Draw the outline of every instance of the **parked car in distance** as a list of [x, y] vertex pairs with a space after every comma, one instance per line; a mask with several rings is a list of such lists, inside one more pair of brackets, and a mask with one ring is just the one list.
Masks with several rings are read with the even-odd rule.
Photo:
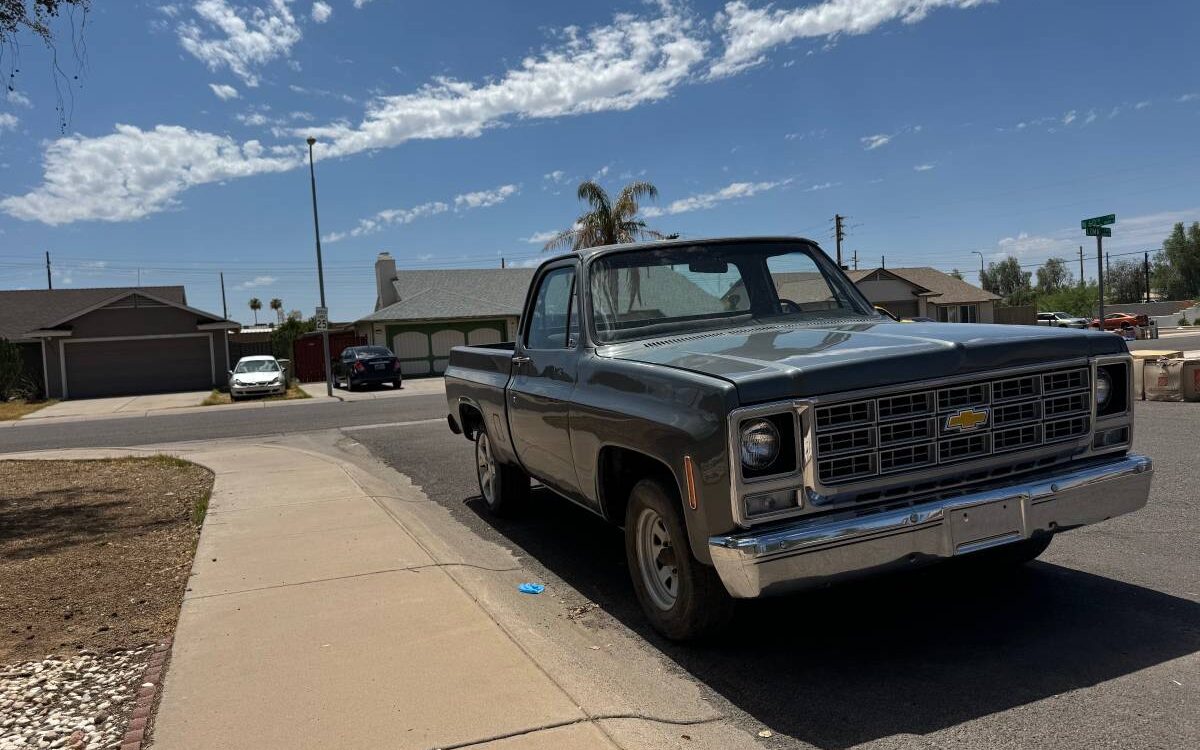
[[388, 347], [370, 345], [347, 347], [335, 362], [333, 368], [334, 386], [352, 391], [361, 386], [373, 384], [389, 383], [395, 388], [402, 388], [402, 375], [399, 361]]
[[1087, 319], [1071, 315], [1064, 312], [1038, 312], [1037, 317], [1036, 324], [1042, 326], [1083, 329], [1088, 327], [1091, 322]]
[[229, 371], [228, 384], [231, 399], [235, 401], [247, 396], [276, 395], [285, 393], [287, 389], [286, 373], [274, 356], [266, 355], [244, 356], [238, 361], [233, 370]]
[[[1120, 330], [1124, 328], [1129, 328], [1137, 326], [1149, 326], [1150, 323], [1148, 315], [1134, 315], [1123, 313], [1110, 313], [1105, 316], [1103, 323], [1103, 330]], [[1089, 325], [1093, 328], [1101, 328], [1099, 319], [1093, 319]]]
[[[1152, 461], [1131, 452], [1134, 414], [1131, 358], [1124, 339], [1094, 331], [1024, 326], [898, 323], [877, 312], [841, 269], [809, 239], [779, 238], [664, 241], [583, 249], [549, 259], [534, 272], [515, 342], [452, 347], [445, 376], [449, 429], [473, 441], [481, 504], [495, 514], [517, 513], [530, 497], [532, 477], [553, 492], [624, 528], [626, 558], [636, 596], [652, 626], [670, 639], [688, 640], [714, 633], [730, 620], [734, 600], [822, 587], [853, 578], [964, 556], [995, 567], [1018, 565], [1042, 554], [1057, 534], [1134, 511], [1148, 502]], [[762, 622], [763, 628], [803, 628], [803, 622]]]

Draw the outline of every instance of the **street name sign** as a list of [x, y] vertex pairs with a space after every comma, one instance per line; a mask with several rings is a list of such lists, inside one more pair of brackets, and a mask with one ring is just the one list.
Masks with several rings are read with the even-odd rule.
[[1085, 236], [1112, 237], [1112, 230], [1106, 226], [1089, 226], [1085, 227]]
[[[1107, 215], [1081, 220], [1081, 228], [1086, 230], [1090, 228], [1111, 225], [1116, 223], [1116, 214]], [[1087, 236], [1095, 236], [1090, 234]]]

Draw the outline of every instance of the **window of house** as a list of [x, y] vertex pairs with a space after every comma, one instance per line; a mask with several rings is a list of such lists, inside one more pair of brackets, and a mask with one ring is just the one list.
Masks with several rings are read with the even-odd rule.
[[978, 322], [977, 317], [977, 305], [970, 304], [972, 305], [958, 305], [958, 322], [969, 323], [974, 323]]

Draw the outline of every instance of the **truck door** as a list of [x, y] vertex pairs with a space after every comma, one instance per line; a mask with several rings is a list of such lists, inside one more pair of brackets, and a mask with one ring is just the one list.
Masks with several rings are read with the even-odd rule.
[[535, 282], [534, 291], [522, 321], [521, 333], [513, 358], [512, 376], [508, 389], [508, 408], [509, 428], [518, 458], [529, 473], [561, 493], [571, 496], [578, 496], [578, 482], [573, 463], [568, 419], [571, 397], [576, 383], [579, 340], [579, 328], [575, 262], [569, 261], [562, 265], [549, 266]]

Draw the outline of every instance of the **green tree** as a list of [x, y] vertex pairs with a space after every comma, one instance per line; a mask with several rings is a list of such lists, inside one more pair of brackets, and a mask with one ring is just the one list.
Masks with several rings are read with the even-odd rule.
[[[294, 318], [289, 316], [287, 320], [272, 331], [270, 335], [272, 354], [278, 359], [286, 359], [291, 360], [293, 356], [293, 342], [300, 336], [316, 329], [315, 319], [302, 320], [298, 314]], [[288, 371], [295, 372], [290, 367]]]
[[1111, 264], [1105, 276], [1105, 296], [1107, 302], [1122, 304], [1139, 302], [1144, 299], [1145, 283], [1144, 269], [1141, 263], [1128, 260], [1122, 260]]
[[79, 9], [86, 13], [92, 0], [0, 0], [0, 45], [7, 45], [13, 43], [17, 33], [24, 30], [32, 33], [39, 37], [48, 45], [52, 45], [54, 36], [51, 24], [61, 11]]
[[281, 324], [284, 322], [283, 303], [280, 298], [273, 298], [269, 304], [270, 309], [275, 312], [279, 323]]
[[31, 396], [34, 389], [25, 372], [23, 359], [18, 346], [4, 338], [0, 338], [0, 402], [14, 398]]
[[1163, 243], [1162, 250], [1154, 258], [1153, 284], [1158, 291], [1166, 297], [1173, 300], [1190, 299], [1200, 296], [1200, 222], [1195, 222], [1186, 229], [1183, 223], [1176, 223], [1171, 233]]
[[1073, 286], [1065, 287], [1053, 293], [1037, 295], [1037, 306], [1040, 311], [1053, 312], [1063, 311], [1076, 316], [1089, 318], [1095, 315], [1098, 296], [1098, 287], [1094, 282], [1083, 286]]
[[1073, 277], [1067, 266], [1067, 261], [1061, 258], [1050, 258], [1036, 270], [1038, 293], [1054, 293], [1073, 284]]
[[1032, 273], [1022, 270], [1018, 258], [1010, 256], [1001, 261], [989, 263], [987, 269], [981, 272], [981, 283], [984, 289], [1003, 298], [1003, 304], [1013, 306], [1030, 304], [1036, 299], [1030, 283]]
[[545, 245], [544, 249], [569, 248], [576, 250], [590, 247], [631, 242], [643, 239], [663, 239], [663, 234], [650, 228], [638, 216], [640, 210], [639, 201], [644, 198], [657, 199], [658, 191], [653, 184], [643, 181], [632, 182], [623, 188], [614, 201], [602, 187], [593, 180], [581, 182], [577, 189], [577, 197], [588, 204], [589, 210], [579, 216], [572, 227], [561, 231]]
[[257, 318], [257, 312], [262, 309], [262, 303], [260, 299], [256, 297], [252, 297], [247, 304], [254, 314], [254, 320], [256, 327], [258, 323]]
[[958, 268], [953, 268], [949, 275], [954, 278], [958, 280], [963, 281], [964, 277], [962, 273]]

